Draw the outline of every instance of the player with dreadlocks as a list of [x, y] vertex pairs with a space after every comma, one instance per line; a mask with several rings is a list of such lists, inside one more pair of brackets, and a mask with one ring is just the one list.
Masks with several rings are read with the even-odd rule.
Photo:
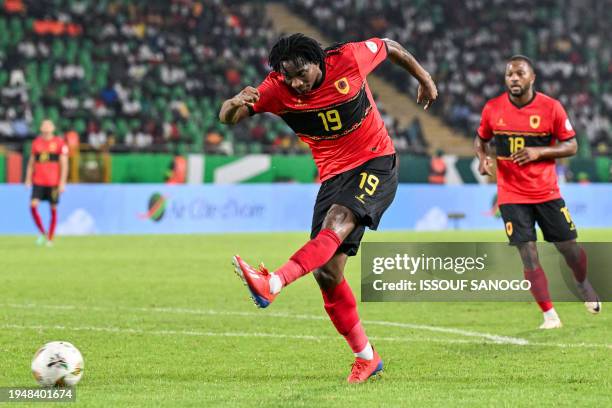
[[407, 71], [418, 80], [417, 103], [423, 102], [426, 110], [437, 97], [437, 89], [431, 77], [406, 49], [393, 40], [374, 38], [365, 41], [340, 44], [324, 50], [317, 41], [302, 34], [294, 34], [281, 38], [273, 47], [269, 56], [269, 64], [273, 70], [257, 88], [247, 87], [234, 97], [225, 101], [219, 114], [220, 122], [233, 125], [254, 114], [270, 112], [280, 116], [310, 148], [322, 182], [315, 204], [310, 239], [283, 265], [271, 273], [264, 267], [254, 268], [237, 256], [233, 258], [235, 270], [247, 286], [256, 305], [263, 309], [273, 302], [282, 289], [300, 277], [312, 272], [322, 292], [325, 309], [338, 332], [344, 337], [356, 356], [348, 379], [349, 383], [362, 383], [382, 369], [383, 361], [371, 345], [359, 319], [355, 297], [343, 274], [348, 257], [356, 255], [366, 227], [376, 230], [383, 214], [393, 201], [398, 186], [398, 167], [394, 146], [375, 103], [366, 79], [367, 75], [387, 58]]

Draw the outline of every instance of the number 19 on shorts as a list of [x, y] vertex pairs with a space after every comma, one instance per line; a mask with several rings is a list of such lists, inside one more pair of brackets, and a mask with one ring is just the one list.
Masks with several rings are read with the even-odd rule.
[[365, 191], [370, 196], [374, 194], [379, 183], [379, 178], [373, 174], [369, 174], [365, 172], [360, 172], [360, 179], [359, 188]]

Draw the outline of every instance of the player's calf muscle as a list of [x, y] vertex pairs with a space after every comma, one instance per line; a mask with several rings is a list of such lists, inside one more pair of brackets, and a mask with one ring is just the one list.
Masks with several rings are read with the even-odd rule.
[[343, 278], [344, 269], [347, 259], [347, 255], [342, 253], [337, 253], [323, 266], [315, 270], [313, 274], [320, 288], [325, 290], [333, 288], [341, 282]]
[[356, 225], [356, 218], [352, 211], [346, 207], [337, 204], [333, 204], [327, 214], [323, 223], [323, 229], [331, 229], [343, 240], [352, 232]]
[[326, 269], [323, 266], [322, 268], [316, 269], [313, 274], [320, 288], [325, 290], [333, 288], [341, 282], [343, 277], [343, 273], [342, 271]]

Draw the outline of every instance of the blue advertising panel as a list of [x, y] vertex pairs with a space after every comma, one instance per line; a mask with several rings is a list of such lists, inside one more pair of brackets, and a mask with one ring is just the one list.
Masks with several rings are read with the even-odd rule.
[[[57, 235], [113, 234], [190, 233], [226, 232], [303, 231], [310, 229], [312, 211], [319, 185], [289, 184], [184, 185], [146, 184], [77, 184], [68, 186], [59, 205]], [[384, 216], [380, 226], [381, 230], [497, 229], [503, 226], [495, 205], [496, 189], [490, 185], [440, 186], [405, 184], [400, 186], [394, 203]], [[561, 192], [578, 227], [612, 227], [612, 184], [592, 184], [588, 185], [564, 185]], [[0, 234], [34, 234], [36, 230], [30, 216], [28, 203], [31, 191], [23, 185], [0, 185]], [[44, 202], [39, 209], [46, 224], [49, 216], [47, 206]]]

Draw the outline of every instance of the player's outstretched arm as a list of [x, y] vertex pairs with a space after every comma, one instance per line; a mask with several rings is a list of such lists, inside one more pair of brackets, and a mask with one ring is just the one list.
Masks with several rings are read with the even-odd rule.
[[486, 175], [493, 176], [491, 168], [492, 164], [492, 158], [488, 155], [487, 148], [488, 142], [484, 141], [479, 136], [475, 136], [474, 145], [475, 153], [479, 161], [479, 173], [482, 175]]
[[382, 40], [387, 44], [389, 59], [394, 63], [409, 72], [413, 77], [417, 79], [420, 83], [417, 94], [417, 103], [419, 104], [423, 101], [425, 110], [436, 100], [438, 93], [436, 86], [430, 75], [419, 63], [414, 56], [398, 43], [393, 40], [386, 38]]
[[520, 165], [524, 165], [531, 162], [542, 160], [547, 160], [573, 156], [576, 154], [578, 146], [575, 138], [561, 142], [554, 145], [543, 147], [526, 147], [512, 154], [511, 159], [516, 163]]
[[249, 106], [251, 106], [259, 100], [260, 96], [259, 91], [253, 87], [249, 86], [245, 88], [238, 94], [232, 98], [225, 101], [222, 105], [219, 115], [219, 120], [223, 123], [232, 125], [239, 122], [250, 115]]

